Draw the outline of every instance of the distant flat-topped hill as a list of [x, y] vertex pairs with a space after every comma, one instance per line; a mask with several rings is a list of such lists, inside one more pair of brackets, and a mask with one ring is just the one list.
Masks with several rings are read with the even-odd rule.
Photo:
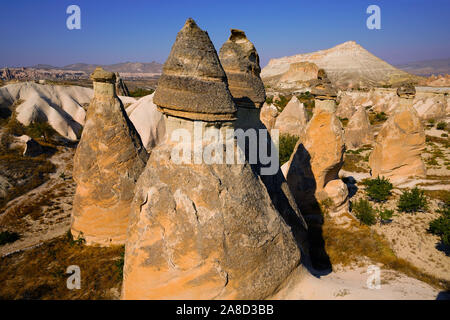
[[[393, 66], [372, 54], [352, 40], [329, 49], [317, 51], [312, 53], [301, 54], [277, 59], [271, 59], [266, 67], [262, 71], [261, 75], [265, 83], [274, 86], [282, 87], [284, 82], [289, 82], [290, 74], [292, 74], [292, 70], [288, 73], [291, 64], [302, 62], [307, 62], [316, 64], [320, 68], [325, 69], [331, 81], [337, 86], [342, 88], [357, 87], [367, 87], [389, 85], [405, 81], [419, 81], [420, 77], [408, 73]], [[299, 77], [293, 74], [292, 76], [298, 79]]]

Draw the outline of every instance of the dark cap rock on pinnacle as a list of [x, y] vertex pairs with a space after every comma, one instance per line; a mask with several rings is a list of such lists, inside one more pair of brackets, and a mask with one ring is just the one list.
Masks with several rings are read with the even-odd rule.
[[252, 42], [249, 41], [243, 31], [235, 29], [231, 29], [231, 35], [228, 40], [224, 43], [219, 53], [219, 57], [228, 79], [229, 88], [234, 100], [239, 107], [254, 108], [260, 108], [266, 99], [264, 85], [260, 77], [261, 68], [260, 67], [258, 54]]
[[228, 88], [227, 78], [218, 58], [217, 53], [207, 33], [199, 28], [193, 19], [189, 18], [179, 32], [173, 45], [169, 56], [163, 67], [163, 72], [154, 96], [154, 102], [163, 113], [174, 116], [193, 120], [212, 121], [226, 121], [235, 120], [236, 107]]

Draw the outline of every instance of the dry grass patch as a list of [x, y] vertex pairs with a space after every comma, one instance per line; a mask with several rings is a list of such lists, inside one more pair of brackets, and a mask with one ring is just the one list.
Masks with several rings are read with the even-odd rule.
[[[124, 246], [115, 246], [106, 248], [86, 246], [66, 235], [53, 240], [33, 249], [8, 256], [0, 259], [0, 299], [112, 299], [117, 298], [120, 291], [122, 266], [121, 260], [123, 256]], [[76, 265], [80, 267], [81, 273], [81, 290], [69, 290], [66, 286], [67, 279], [70, 275], [65, 273], [69, 265]]]
[[365, 157], [362, 156], [358, 154], [350, 153], [346, 152], [344, 155], [344, 163], [342, 169], [349, 172], [369, 172], [369, 170], [360, 164], [365, 161]]
[[56, 171], [56, 166], [44, 157], [29, 158], [18, 155], [11, 153], [13, 154], [8, 154], [0, 155], [0, 174], [16, 184], [9, 190], [6, 198], [0, 199], [0, 209], [13, 199], [39, 186], [48, 180], [50, 174]]
[[325, 242], [325, 248], [333, 266], [339, 264], [346, 266], [359, 263], [362, 257], [367, 257], [374, 263], [379, 263], [383, 264], [383, 268], [398, 271], [406, 275], [420, 280], [440, 289], [450, 289], [450, 283], [439, 279], [423, 272], [404, 259], [398, 258], [394, 253], [386, 239], [370, 228], [352, 221], [350, 227], [344, 228], [335, 225], [326, 218], [322, 229]]

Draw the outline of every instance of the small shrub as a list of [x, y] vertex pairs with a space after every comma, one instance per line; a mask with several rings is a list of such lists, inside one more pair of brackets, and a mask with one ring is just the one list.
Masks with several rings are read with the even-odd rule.
[[387, 115], [383, 112], [379, 113], [378, 112], [375, 116], [375, 118], [378, 122], [382, 122], [387, 120]]
[[118, 260], [117, 259], [115, 265], [117, 269], [117, 276], [119, 281], [122, 281], [123, 277], [124, 259], [125, 253], [125, 249], [123, 245], [122, 247], [122, 251]]
[[370, 122], [372, 125], [381, 123], [385, 122], [388, 118], [385, 112], [382, 112], [378, 113], [373, 113], [369, 114], [369, 118]]
[[266, 103], [269, 105], [273, 104], [273, 96], [267, 96], [266, 99]]
[[416, 187], [411, 190], [407, 190], [401, 195], [397, 206], [399, 211], [411, 213], [427, 209], [428, 205], [426, 197], [423, 191]]
[[377, 209], [377, 211], [378, 215], [381, 220], [390, 220], [392, 217], [394, 213], [394, 210], [384, 209]]
[[439, 236], [442, 243], [447, 246], [450, 246], [450, 203], [446, 203], [444, 208], [445, 209], [436, 211], [442, 213], [442, 216], [430, 222], [428, 231], [433, 234]]
[[376, 202], [382, 202], [387, 200], [391, 193], [393, 186], [390, 182], [389, 180], [384, 177], [380, 178], [379, 176], [375, 179], [365, 179], [362, 184], [366, 186], [366, 192], [370, 199]]
[[0, 245], [4, 245], [10, 243], [12, 243], [20, 239], [20, 235], [18, 233], [14, 232], [5, 231], [0, 233]]
[[436, 127], [438, 130], [445, 130], [446, 128], [446, 122], [439, 122]]
[[86, 241], [83, 236], [83, 234], [81, 231], [80, 233], [77, 238], [78, 239], [74, 239], [74, 238], [70, 230], [66, 232], [66, 238], [71, 247], [72, 246], [76, 245], [79, 246], [81, 246], [86, 243]]
[[276, 107], [279, 112], [282, 112], [290, 100], [290, 97], [282, 96], [284, 95], [279, 95], [279, 100], [275, 100], [273, 103]]
[[287, 162], [290, 158], [294, 150], [296, 144], [299, 138], [299, 137], [293, 135], [285, 134], [280, 134], [279, 141], [279, 160], [280, 166]]
[[369, 226], [375, 224], [376, 222], [376, 218], [375, 211], [372, 207], [369, 201], [368, 201], [364, 199], [360, 199], [354, 203], [352, 203], [352, 210], [354, 213], [356, 217], [362, 223]]

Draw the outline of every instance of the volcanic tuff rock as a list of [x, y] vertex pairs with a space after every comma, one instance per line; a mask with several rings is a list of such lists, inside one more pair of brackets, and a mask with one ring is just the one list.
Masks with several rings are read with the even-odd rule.
[[[229, 87], [238, 108], [236, 121], [234, 123], [235, 128], [244, 130], [253, 129], [257, 130], [267, 128], [260, 119], [260, 106], [265, 100], [265, 90], [262, 82], [259, 76], [260, 70], [258, 54], [254, 46], [246, 37], [243, 31], [232, 29], [232, 33], [230, 39], [222, 46], [219, 56], [226, 72], [229, 82]], [[256, 144], [256, 149], [259, 155], [265, 143], [267, 150], [277, 150], [276, 142], [272, 141], [271, 135], [264, 136], [256, 135], [255, 141], [251, 141], [242, 145], [242, 141], [237, 141], [239, 148], [244, 151], [246, 159], [251, 163], [253, 171], [260, 175], [260, 177], [265, 186], [275, 208], [286, 220], [292, 227], [294, 233], [302, 233], [301, 227], [304, 223], [303, 219], [282, 173], [277, 164], [268, 164], [276, 168], [273, 173], [267, 174], [259, 174], [267, 169], [267, 163], [262, 163], [259, 158], [255, 163], [250, 155], [250, 150], [256, 150], [249, 144]]]
[[260, 119], [261, 121], [269, 131], [273, 128], [276, 122], [277, 117], [279, 113], [276, 107], [272, 104], [270, 104], [264, 103], [260, 113]]
[[[350, 91], [340, 92], [340, 102], [337, 111], [337, 115], [342, 118], [350, 118], [356, 110], [355, 106], [371, 107], [374, 112], [383, 112], [389, 115], [393, 113], [400, 103], [400, 97], [396, 94], [396, 89], [386, 88], [374, 88], [366, 92], [364, 91]], [[450, 99], [445, 97], [446, 92], [433, 91], [428, 88], [420, 87], [422, 88], [416, 88], [417, 92], [413, 100], [413, 105], [422, 120], [445, 118], [450, 112]]]
[[229, 91], [225, 73], [221, 65], [215, 49], [207, 33], [199, 28], [193, 19], [188, 19], [178, 34], [168, 58], [163, 67], [163, 73], [158, 83], [158, 89], [155, 94], [154, 101], [160, 110], [166, 114], [195, 120], [212, 121], [227, 121], [235, 119], [236, 107]]
[[397, 184], [402, 182], [411, 177], [418, 177], [427, 175], [425, 167], [420, 155], [425, 148], [425, 133], [419, 117], [416, 111], [412, 106], [413, 100], [411, 95], [407, 95], [408, 98], [400, 98], [400, 104], [395, 111], [384, 124], [377, 137], [375, 147], [369, 158], [369, 164], [372, 176], [384, 176], [390, 179], [392, 183]]
[[134, 194], [134, 186], [146, 163], [148, 156], [138, 134], [126, 114], [123, 106], [115, 91], [115, 74], [98, 68], [91, 77], [94, 82], [94, 97], [88, 109], [86, 123], [74, 159], [74, 166], [73, 177], [77, 184], [73, 207], [71, 231], [75, 238], [82, 234], [88, 244], [97, 244], [104, 245], [124, 243], [129, 219], [130, 204]]
[[288, 71], [282, 75], [276, 86], [277, 87], [282, 89], [286, 89], [298, 87], [298, 86], [307, 87], [315, 83], [317, 78], [319, 69], [316, 64], [304, 61], [290, 64]]
[[368, 144], [372, 144], [374, 141], [374, 136], [366, 110], [364, 107], [359, 107], [355, 114], [351, 117], [349, 122], [345, 129], [345, 144], [348, 149], [356, 149], [364, 145]]
[[290, 188], [301, 211], [306, 212], [313, 210], [319, 201], [325, 200], [328, 196], [324, 189], [330, 181], [338, 179], [338, 173], [343, 164], [343, 156], [345, 149], [342, 125], [334, 113], [327, 108], [316, 108], [314, 114], [307, 126], [304, 134], [299, 140], [289, 161], [286, 178]]
[[[38, 122], [46, 122], [59, 134], [64, 138], [75, 141], [79, 139], [82, 127], [84, 125], [86, 113], [85, 106], [88, 105], [92, 98], [94, 93], [92, 89], [78, 86], [74, 86], [52, 85], [48, 84], [44, 85], [31, 82], [20, 82], [0, 87], [0, 116], [10, 116], [14, 110], [18, 121], [25, 126]], [[133, 97], [120, 97], [123, 103], [130, 103], [136, 101]]]
[[265, 92], [264, 85], [260, 77], [261, 69], [259, 63], [259, 56], [252, 42], [249, 41], [243, 31], [235, 29], [231, 29], [231, 37], [224, 43], [219, 52], [219, 58], [228, 79], [229, 89], [237, 106], [245, 108], [260, 108], [264, 102], [266, 97]]
[[317, 99], [322, 100], [333, 100], [337, 98], [337, 91], [331, 83], [327, 75], [323, 69], [320, 69], [318, 73], [318, 79], [317, 77], [318, 82], [311, 88], [311, 94], [315, 97], [316, 101]]
[[259, 56], [253, 44], [247, 38], [243, 31], [235, 29], [231, 29], [231, 36], [223, 45], [219, 53], [219, 57], [227, 77], [228, 81], [229, 89], [237, 108], [236, 121], [235, 126], [245, 130], [250, 128], [259, 129], [263, 129], [264, 127], [260, 120], [260, 110], [266, 98], [264, 86], [262, 81], [259, 75], [261, 70], [259, 63]]
[[414, 76], [396, 68], [375, 56], [353, 41], [348, 41], [329, 49], [270, 60], [268, 64], [262, 71], [261, 76], [266, 84], [276, 84], [282, 76], [288, 72], [291, 64], [301, 62], [308, 62], [316, 64], [319, 68], [323, 68], [327, 73], [330, 79], [335, 86], [342, 88], [368, 86], [398, 83], [407, 80], [416, 80], [421, 78]]
[[305, 128], [308, 121], [308, 115], [305, 108], [303, 103], [301, 103], [295, 95], [294, 95], [278, 117], [277, 116], [274, 128], [280, 130], [280, 133], [286, 133], [292, 135], [300, 136]]
[[164, 119], [164, 115], [157, 110], [157, 106], [153, 102], [154, 92], [153, 94], [145, 96], [140, 99], [136, 102], [127, 107], [126, 111], [129, 117], [139, 134], [143, 144], [149, 154], [151, 149], [158, 144], [164, 141], [166, 132]]
[[[293, 218], [283, 216], [275, 209], [264, 184], [248, 163], [240, 164], [225, 164], [224, 159], [218, 164], [194, 163], [190, 161], [178, 163], [172, 153], [177, 144], [169, 138], [165, 143], [159, 144], [152, 150], [148, 163], [137, 184], [131, 210], [131, 218], [126, 247], [122, 299], [261, 299], [271, 296], [281, 287], [292, 271], [298, 269], [301, 255], [298, 243], [301, 234], [294, 233], [297, 229], [286, 224]], [[184, 99], [182, 95], [173, 97], [172, 104], [178, 106], [185, 119], [172, 116], [172, 110], [164, 109], [168, 114], [165, 118], [168, 138], [177, 129], [185, 129], [191, 134], [198, 125], [204, 131], [233, 129], [233, 122], [221, 121], [212, 126], [207, 121], [192, 121], [200, 110], [207, 110], [209, 115], [217, 115], [222, 106], [223, 97], [230, 95], [224, 78], [221, 83], [216, 83], [217, 92], [207, 100], [200, 99], [196, 108], [188, 104], [182, 109]], [[174, 49], [187, 38], [191, 38], [200, 31], [190, 18], [174, 43]], [[192, 56], [201, 56], [202, 44], [210, 40], [202, 30], [203, 36], [192, 42]], [[212, 52], [199, 62], [198, 69], [202, 70], [215, 62], [215, 56]], [[189, 138], [182, 143], [184, 147], [203, 142]], [[191, 78], [184, 83], [186, 88], [192, 88], [191, 82], [196, 83], [197, 79]], [[191, 67], [188, 59], [185, 65], [181, 63], [179, 72], [183, 74], [183, 65], [189, 71]], [[223, 151], [226, 141], [218, 141], [216, 146]], [[157, 98], [161, 87], [157, 87], [154, 103], [159, 103]], [[214, 108], [204, 108], [214, 101], [218, 103]]]
[[120, 76], [118, 72], [115, 72], [116, 80], [116, 84], [115, 82], [116, 87], [116, 91], [117, 95], [126, 96], [130, 96], [129, 91], [125, 83]]

